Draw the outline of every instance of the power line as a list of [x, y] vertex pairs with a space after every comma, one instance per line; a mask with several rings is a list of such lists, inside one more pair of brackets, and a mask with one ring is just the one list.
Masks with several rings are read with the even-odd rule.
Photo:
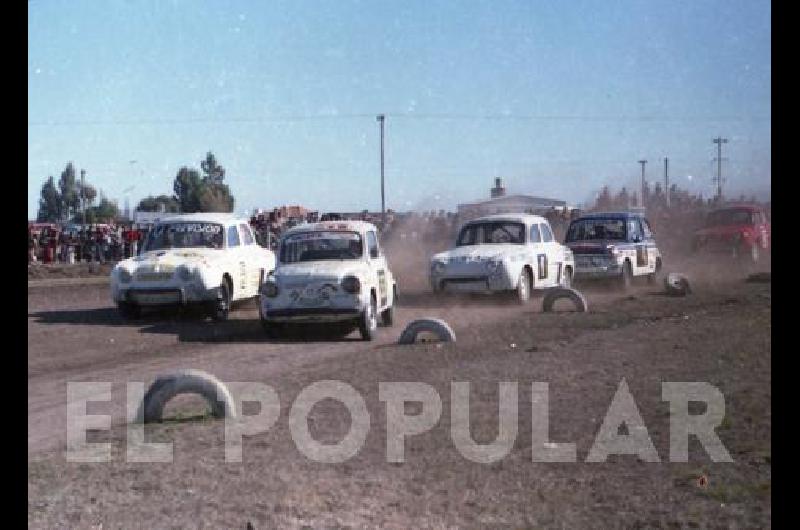
[[[386, 116], [400, 119], [485, 121], [489, 120], [504, 121], [576, 121], [611, 122], [739, 122], [772, 121], [770, 116], [637, 116], [615, 115], [534, 115], [504, 113], [500, 114], [459, 114], [437, 113], [396, 112], [383, 114]], [[202, 117], [180, 118], [138, 118], [103, 120], [99, 119], [74, 119], [47, 121], [28, 121], [28, 127], [58, 126], [146, 125], [169, 125], [211, 123], [255, 123], [278, 122], [296, 122], [320, 120], [346, 120], [372, 118], [375, 114], [357, 113], [349, 114], [322, 114], [220, 118]]]

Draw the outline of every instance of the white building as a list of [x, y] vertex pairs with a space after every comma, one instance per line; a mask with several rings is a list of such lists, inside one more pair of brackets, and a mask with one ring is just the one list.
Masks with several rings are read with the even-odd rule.
[[542, 214], [554, 208], [563, 209], [567, 207], [566, 201], [519, 194], [506, 196], [502, 181], [499, 177], [495, 182], [495, 187], [490, 190], [491, 199], [470, 203], [459, 204], [457, 208], [459, 217], [463, 219], [469, 219], [486, 215], [501, 213], [527, 213]]

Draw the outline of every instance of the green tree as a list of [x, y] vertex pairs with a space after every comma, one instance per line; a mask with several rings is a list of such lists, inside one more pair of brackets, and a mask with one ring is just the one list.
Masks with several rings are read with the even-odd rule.
[[61, 197], [55, 184], [53, 176], [50, 176], [42, 186], [37, 217], [37, 222], [56, 222], [62, 219]]
[[163, 206], [165, 212], [174, 213], [180, 212], [180, 205], [174, 197], [166, 195], [161, 195], [157, 196], [150, 196], [145, 198], [140, 201], [136, 209], [139, 211], [152, 212], [157, 212], [161, 211]]
[[234, 203], [234, 199], [231, 195], [227, 185], [215, 183], [206, 183], [200, 188], [198, 199], [199, 211], [206, 212], [222, 212], [229, 213], [233, 211]]
[[215, 184], [222, 184], [226, 170], [220, 165], [218, 163], [213, 153], [209, 151], [203, 161], [201, 161], [201, 168], [203, 172], [203, 178], [204, 182], [209, 182]]
[[62, 204], [62, 208], [60, 212], [63, 218], [68, 218], [78, 211], [79, 206], [78, 189], [75, 174], [75, 169], [73, 163], [69, 162], [61, 174], [59, 181], [59, 186], [60, 196]]
[[116, 220], [120, 214], [116, 201], [110, 200], [101, 194], [101, 198], [98, 205], [87, 209], [86, 212], [87, 223], [105, 223]]
[[203, 211], [200, 206], [199, 197], [203, 183], [198, 171], [184, 166], [180, 168], [176, 176], [173, 187], [174, 196], [180, 207], [180, 211], [184, 213], [191, 213]]

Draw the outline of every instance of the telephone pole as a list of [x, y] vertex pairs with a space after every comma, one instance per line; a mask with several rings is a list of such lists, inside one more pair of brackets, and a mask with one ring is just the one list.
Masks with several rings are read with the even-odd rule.
[[644, 209], [645, 201], [645, 166], [648, 160], [639, 160], [638, 163], [641, 164], [642, 173], [641, 176], [641, 183], [640, 202], [640, 206]]
[[382, 227], [385, 227], [386, 223], [385, 198], [384, 173], [384, 130], [385, 114], [378, 114], [377, 119], [380, 125], [380, 153], [381, 187], [381, 203], [382, 223]]
[[664, 183], [665, 187], [666, 207], [669, 208], [670, 206], [670, 192], [669, 187], [668, 164], [668, 157], [664, 157]]
[[718, 153], [716, 159], [718, 166], [718, 170], [716, 179], [717, 187], [717, 201], [722, 202], [722, 183], [723, 181], [721, 173], [721, 163], [723, 159], [721, 155], [722, 143], [728, 143], [728, 139], [720, 137], [717, 137], [712, 140], [713, 143], [717, 144], [718, 149]]
[[86, 173], [85, 169], [81, 169], [80, 192], [80, 198], [82, 213], [82, 222], [85, 227], [86, 224], [86, 220], [85, 197], [85, 173]]

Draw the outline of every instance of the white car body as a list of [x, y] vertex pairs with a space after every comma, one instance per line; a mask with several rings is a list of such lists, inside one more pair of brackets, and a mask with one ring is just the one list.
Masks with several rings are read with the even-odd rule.
[[517, 290], [524, 270], [528, 276], [531, 289], [544, 289], [564, 285], [568, 286], [575, 266], [572, 253], [568, 248], [556, 241], [548, 221], [544, 217], [528, 214], [497, 214], [471, 220], [463, 225], [459, 231], [459, 239], [463, 230], [472, 225], [490, 222], [517, 223], [524, 225], [524, 240], [520, 243], [492, 243], [466, 244], [435, 255], [431, 259], [429, 275], [431, 287], [436, 292], [455, 292], [490, 293]]
[[[374, 297], [378, 315], [391, 310], [395, 302], [396, 282], [378, 242], [377, 229], [373, 224], [362, 221], [326, 221], [299, 225], [288, 230], [281, 238], [276, 269], [265, 281], [260, 299], [260, 317], [266, 324], [357, 322], [365, 313]], [[362, 243], [361, 256], [351, 259], [316, 259], [290, 262], [283, 254], [287, 242], [303, 243], [303, 238], [326, 237], [332, 233], [337, 237], [353, 237], [357, 233]], [[349, 277], [356, 277], [361, 288], [357, 293], [347, 292], [343, 287], [343, 280]], [[370, 253], [372, 245], [376, 252]]]
[[119, 262], [111, 272], [111, 292], [113, 300], [118, 304], [137, 307], [212, 302], [218, 300], [223, 282], [228, 285], [230, 302], [257, 297], [262, 279], [275, 268], [275, 257], [273, 252], [258, 246], [247, 220], [229, 214], [207, 213], [172, 215], [163, 219], [155, 225], [153, 234], [163, 234], [168, 226], [181, 227], [181, 233], [204, 231], [209, 234], [218, 227], [222, 234], [221, 248], [194, 246], [148, 250], [146, 242], [139, 255]]

